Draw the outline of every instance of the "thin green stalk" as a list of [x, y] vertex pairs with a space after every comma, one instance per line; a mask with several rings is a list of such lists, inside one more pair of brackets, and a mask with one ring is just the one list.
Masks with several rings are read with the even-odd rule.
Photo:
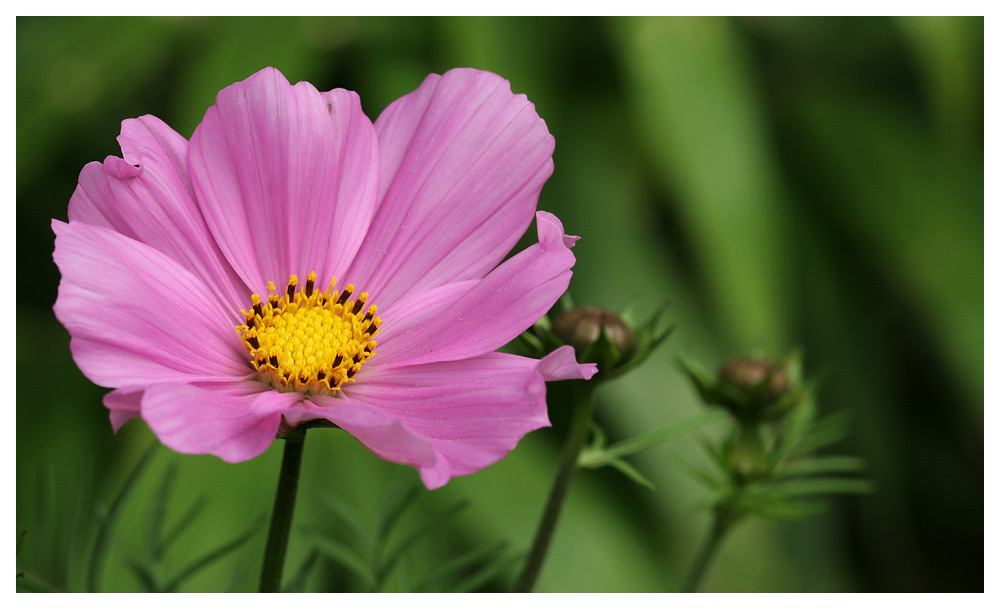
[[259, 592], [280, 592], [282, 574], [293, 515], [305, 437], [305, 428], [294, 431], [286, 437], [281, 467], [268, 536], [263, 561], [259, 588]]
[[539, 575], [578, 462], [579, 455], [586, 441], [589, 423], [593, 409], [593, 384], [585, 381], [574, 381], [575, 401], [571, 428], [562, 452], [556, 474], [543, 515], [538, 527], [532, 547], [519, 578], [514, 588], [514, 592], [531, 592]]
[[719, 507], [714, 513], [712, 528], [693, 564], [681, 592], [695, 592], [706, 572], [719, 546], [733, 523], [733, 519], [728, 514], [728, 510]]

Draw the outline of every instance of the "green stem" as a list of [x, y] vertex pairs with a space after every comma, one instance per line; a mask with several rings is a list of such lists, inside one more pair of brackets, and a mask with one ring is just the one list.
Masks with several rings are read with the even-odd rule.
[[264, 555], [259, 588], [259, 592], [280, 592], [282, 574], [293, 515], [305, 437], [305, 429], [293, 431], [286, 437], [281, 467], [268, 536]]
[[541, 521], [537, 530], [531, 550], [518, 580], [514, 588], [514, 592], [531, 592], [539, 575], [553, 534], [570, 486], [574, 472], [577, 468], [578, 459], [587, 437], [588, 428], [593, 408], [593, 384], [585, 381], [575, 381], [574, 391], [576, 400], [570, 431], [563, 449], [557, 471]]
[[722, 540], [728, 531], [733, 521], [725, 508], [720, 508], [715, 511], [711, 530], [699, 552], [681, 591], [686, 592], [695, 592], [707, 570], [710, 563]]

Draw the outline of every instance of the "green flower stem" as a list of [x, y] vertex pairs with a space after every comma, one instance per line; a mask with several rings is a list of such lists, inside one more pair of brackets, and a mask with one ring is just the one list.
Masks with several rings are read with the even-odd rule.
[[571, 428], [562, 452], [558, 468], [541, 521], [537, 530], [531, 550], [518, 580], [514, 588], [514, 592], [531, 592], [539, 575], [574, 474], [578, 466], [578, 459], [587, 437], [588, 428], [593, 408], [593, 384], [585, 381], [574, 381], [575, 401]]
[[689, 573], [681, 592], [692, 592], [696, 591], [724, 537], [737, 520], [727, 505], [720, 505], [714, 512], [712, 527]]
[[280, 592], [283, 569], [293, 515], [305, 437], [305, 428], [300, 428], [293, 431], [286, 437], [281, 467], [268, 536], [263, 561], [259, 588], [259, 592]]

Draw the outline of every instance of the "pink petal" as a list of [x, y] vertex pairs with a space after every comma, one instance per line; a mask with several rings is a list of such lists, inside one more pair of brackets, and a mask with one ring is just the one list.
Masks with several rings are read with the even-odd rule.
[[589, 380], [598, 372], [597, 365], [593, 363], [587, 363], [581, 364], [577, 362], [574, 349], [567, 344], [551, 352], [540, 360], [538, 371], [546, 381], [554, 381], [576, 379]]
[[119, 140], [125, 159], [110, 156], [102, 163], [89, 163], [81, 172], [79, 183], [69, 203], [69, 220], [108, 228], [153, 247], [181, 264], [208, 285], [214, 285], [222, 302], [232, 309], [234, 321], [239, 315], [238, 306], [247, 306], [249, 292], [226, 261], [211, 235], [193, 198], [186, 163], [188, 142], [155, 116], [123, 121]]
[[546, 409], [544, 380], [538, 369], [540, 361], [502, 353], [491, 353], [472, 359], [362, 372], [366, 377], [345, 390], [343, 399], [315, 397], [309, 399], [326, 410], [325, 417], [348, 431], [378, 456], [386, 460], [417, 466], [427, 488], [438, 488], [454, 476], [470, 474], [500, 460], [530, 431], [549, 425]]
[[437, 455], [429, 441], [408, 429], [401, 420], [384, 409], [376, 408], [362, 402], [347, 398], [335, 398], [327, 396], [312, 396], [308, 399], [315, 405], [325, 418], [336, 424], [352, 435], [370, 450], [384, 460], [414, 466], [422, 471], [433, 468], [437, 462]]
[[383, 320], [377, 340], [379, 344], [388, 337], [407, 334], [422, 325], [434, 319], [439, 313], [479, 284], [480, 280], [468, 280], [446, 284], [430, 290], [406, 297], [387, 307], [377, 309], [379, 317]]
[[234, 383], [238, 387], [228, 388], [217, 385], [211, 389], [192, 385], [153, 385], [145, 390], [141, 407], [142, 416], [159, 440], [174, 451], [190, 454], [212, 454], [232, 463], [251, 459], [266, 451], [273, 441], [280, 425], [282, 412], [293, 407], [302, 398], [302, 394], [268, 391], [248, 394], [242, 386], [255, 385], [260, 388], [256, 383]]
[[526, 96], [511, 94], [509, 82], [494, 74], [470, 69], [453, 69], [442, 76], [430, 75], [416, 91], [392, 103], [376, 121], [381, 156], [380, 205], [367, 238], [348, 274], [353, 282], [373, 295], [373, 301], [385, 306], [412, 292], [467, 279], [480, 279], [503, 259], [529, 225], [542, 187], [551, 174], [554, 140]]
[[439, 306], [436, 315], [420, 326], [404, 333], [393, 332], [389, 316], [382, 317], [386, 330], [375, 338], [378, 345], [369, 366], [399, 366], [472, 357], [493, 351], [513, 339], [544, 315], [567, 289], [575, 259], [570, 249], [575, 239], [564, 235], [562, 224], [554, 215], [546, 212], [537, 212], [539, 242], [506, 261], [470, 290], [449, 305]]
[[192, 137], [189, 159], [194, 189], [213, 235], [237, 272], [257, 293], [265, 292], [268, 280], [281, 287], [292, 273], [302, 277], [315, 270], [323, 284], [346, 270], [364, 238], [374, 213], [378, 174], [378, 147], [373, 125], [362, 112], [357, 94], [342, 90], [320, 93], [308, 82], [291, 86], [279, 71], [268, 68], [221, 91]]
[[103, 402], [109, 411], [109, 416], [113, 429], [115, 433], [128, 421], [140, 415], [140, 405], [143, 393], [143, 389], [132, 389], [126, 390], [118, 389], [109, 393], [103, 398]]
[[56, 236], [54, 259], [62, 273], [55, 313], [72, 336], [71, 347], [74, 359], [85, 375], [98, 385], [110, 387], [137, 387], [151, 383], [242, 378], [251, 372], [247, 353], [234, 330], [230, 316], [200, 279], [160, 251], [108, 229], [75, 222], [68, 224], [53, 220], [52, 226]]

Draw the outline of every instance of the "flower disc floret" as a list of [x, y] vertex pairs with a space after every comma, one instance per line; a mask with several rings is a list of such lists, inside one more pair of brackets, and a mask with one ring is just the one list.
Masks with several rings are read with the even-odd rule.
[[291, 275], [284, 293], [280, 297], [276, 292], [273, 282], [269, 282], [269, 295], [266, 303], [256, 293], [251, 296], [252, 308], [242, 312], [246, 317], [246, 323], [236, 327], [260, 379], [278, 391], [287, 392], [295, 391], [309, 395], [335, 395], [347, 381], [353, 380], [365, 362], [374, 355], [376, 343], [373, 339], [382, 320], [375, 316], [377, 308], [374, 304], [365, 309], [368, 294], [364, 292], [355, 297], [355, 285], [349, 285], [339, 292], [334, 289], [336, 277], [325, 291], [315, 290], [316, 273], [309, 273], [304, 287], [299, 287], [297, 275]]

